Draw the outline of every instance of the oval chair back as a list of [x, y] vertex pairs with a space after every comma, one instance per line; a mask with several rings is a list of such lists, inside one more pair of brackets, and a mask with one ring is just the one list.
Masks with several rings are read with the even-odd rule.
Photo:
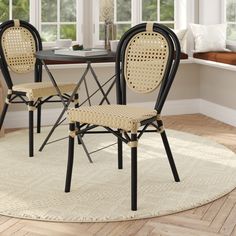
[[39, 50], [42, 50], [42, 44], [40, 36], [37, 30], [30, 24], [24, 21], [16, 20], [11, 20], [3, 23], [0, 27], [0, 45], [1, 67], [4, 78], [9, 89], [11, 89], [13, 85], [13, 81], [9, 72], [9, 70], [15, 73], [21, 74], [30, 72], [35, 70], [35, 82], [40, 82], [42, 74], [42, 67], [40, 62], [34, 57], [34, 53]]
[[127, 104], [126, 91], [126, 86], [134, 92], [143, 94], [152, 92], [158, 88], [160, 88], [157, 98], [155, 109], [160, 113], [163, 106], [176, 73], [180, 59], [180, 47], [179, 42], [175, 34], [168, 27], [154, 23], [144, 23], [132, 28], [123, 35], [118, 46], [116, 62], [117, 86], [117, 104]]

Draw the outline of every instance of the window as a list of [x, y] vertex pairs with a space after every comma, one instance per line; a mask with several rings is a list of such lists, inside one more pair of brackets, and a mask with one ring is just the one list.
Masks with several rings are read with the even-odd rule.
[[[106, 31], [112, 39], [119, 39], [123, 33], [131, 27], [139, 23], [149, 21], [153, 21], [162, 23], [172, 28], [186, 28], [189, 21], [193, 22], [194, 11], [192, 9], [194, 5], [194, 0], [89, 0], [4, 0], [0, 0], [0, 23], [9, 19], [21, 19], [32, 23], [39, 31], [45, 45], [54, 46], [56, 39], [70, 38], [74, 41], [82, 43], [89, 47], [96, 46], [100, 46], [104, 44], [105, 32], [105, 22], [110, 23]], [[233, 29], [235, 25], [233, 23], [231, 28]]]
[[39, 29], [43, 41], [48, 42], [56, 41], [58, 39], [62, 39], [69, 38], [76, 42], [77, 38], [77, 2], [79, 1], [73, 0], [40, 0], [40, 12]]
[[30, 6], [29, 0], [1, 0], [0, 3], [0, 22], [3, 22], [9, 19], [21, 19], [27, 21], [29, 21], [30, 16], [29, 15], [29, 4]]
[[[125, 0], [94, 0], [94, 9], [99, 9], [99, 12], [96, 16], [96, 12], [94, 10], [95, 16], [95, 21], [94, 19], [95, 29], [95, 36], [94, 38], [95, 44], [101, 44], [105, 37], [105, 23], [109, 23], [108, 24], [107, 34], [108, 33], [111, 39], [120, 39], [123, 33], [129, 29], [130, 27], [142, 22], [151, 21], [162, 23], [168, 26], [168, 27], [175, 28], [175, 0]], [[99, 24], [95, 23], [99, 21]], [[109, 26], [112, 25], [112, 27]]]
[[131, 9], [131, 0], [100, 0], [99, 5], [99, 40], [104, 40], [105, 34], [105, 23], [109, 25], [107, 30], [110, 35], [110, 38], [113, 39], [120, 38], [122, 34], [130, 28], [132, 24]]
[[225, 15], [224, 19], [228, 26], [227, 29], [227, 39], [229, 42], [229, 44], [235, 44], [236, 38], [236, 4], [235, 0], [225, 0], [225, 6], [224, 10]]
[[141, 20], [142, 22], [153, 21], [161, 23], [171, 28], [175, 28], [175, 1], [173, 0], [142, 0], [141, 11]]
[[58, 39], [70, 38], [74, 41], [78, 41], [81, 34], [81, 25], [82, 19], [81, 15], [82, 9], [82, 0], [0, 0], [0, 23], [10, 19], [19, 19], [24, 20], [31, 23], [38, 29], [43, 41], [47, 43], [50, 42], [54, 42]]

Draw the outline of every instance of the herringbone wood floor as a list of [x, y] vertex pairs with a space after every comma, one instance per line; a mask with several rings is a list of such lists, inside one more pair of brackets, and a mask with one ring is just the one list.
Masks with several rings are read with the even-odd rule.
[[[236, 189], [222, 198], [215, 201], [209, 204], [187, 211], [171, 215], [149, 219], [141, 220], [129, 221], [110, 223], [53, 223], [16, 219], [3, 216], [0, 216], [0, 235], [48, 235], [52, 236], [79, 235], [83, 236], [92, 235], [102, 236], [107, 235], [111, 236], [120, 235], [124, 236], [131, 235], [143, 236], [147, 235], [160, 236], [191, 236], [232, 235], [236, 235]], [[188, 132], [207, 137], [225, 145], [236, 152], [236, 128], [199, 114], [194, 115], [187, 115], [164, 117], [165, 125], [168, 128], [175, 129]]]

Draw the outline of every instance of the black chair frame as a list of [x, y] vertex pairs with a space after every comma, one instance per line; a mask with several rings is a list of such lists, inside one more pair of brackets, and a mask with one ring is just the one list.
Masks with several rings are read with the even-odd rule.
[[[103, 127], [108, 133], [112, 133], [117, 137], [118, 145], [118, 169], [123, 169], [123, 149], [122, 147], [123, 143], [135, 142], [139, 140], [144, 133], [150, 131], [159, 132], [161, 136], [165, 149], [172, 172], [175, 181], [179, 183], [180, 179], [175, 164], [162, 120], [155, 117], [142, 121], [141, 124], [142, 129], [136, 134], [120, 130], [112, 129], [109, 127]], [[165, 73], [162, 81], [156, 101], [155, 108], [158, 115], [160, 115], [164, 104], [176, 74], [180, 60], [180, 45], [177, 37], [172, 30], [165, 26], [160, 24], [154, 23], [153, 26], [153, 31], [162, 34], [168, 42], [169, 49], [169, 55]], [[117, 48], [116, 63], [116, 86], [117, 104], [123, 105], [127, 105], [126, 81], [124, 75], [124, 59], [127, 46], [130, 40], [138, 33], [145, 32], [146, 30], [146, 23], [142, 23], [128, 30], [122, 37]], [[137, 147], [131, 147], [131, 210], [137, 210]], [[65, 192], [70, 192], [74, 154], [74, 138], [69, 135], [69, 143], [68, 158], [66, 178], [65, 188]], [[78, 127], [74, 123], [70, 123], [69, 128], [72, 133], [82, 136], [90, 132], [93, 133], [91, 130], [99, 126], [97, 125], [83, 124]], [[149, 125], [155, 128], [155, 130], [148, 130]]]
[[[0, 66], [2, 73], [4, 79], [8, 88], [8, 91], [12, 91], [11, 92], [7, 94], [6, 98], [0, 118], [0, 131], [2, 127], [10, 103], [11, 104], [25, 104], [30, 107], [34, 107], [37, 111], [37, 133], [41, 133], [41, 106], [45, 103], [49, 103], [62, 102], [61, 99], [56, 100], [51, 98], [58, 97], [60, 95], [50, 96], [44, 98], [40, 98], [35, 101], [27, 101], [26, 94], [25, 92], [15, 91], [12, 90], [13, 82], [9, 71], [8, 66], [3, 50], [2, 45], [0, 45]], [[40, 36], [36, 28], [27, 22], [20, 20], [20, 27], [26, 28], [32, 35], [35, 41], [36, 51], [42, 50], [42, 41]], [[34, 115], [33, 110], [29, 110], [29, 155], [31, 158], [34, 154], [34, 147], [33, 149], [34, 144], [33, 133], [34, 123], [33, 119]], [[42, 64], [40, 60], [36, 59], [34, 70], [34, 82], [42, 82]], [[10, 20], [5, 22], [0, 25], [0, 42], [4, 31], [11, 27], [14, 27], [14, 20]], [[69, 94], [64, 93], [62, 96], [66, 103], [70, 98]], [[73, 98], [78, 99], [78, 94]]]

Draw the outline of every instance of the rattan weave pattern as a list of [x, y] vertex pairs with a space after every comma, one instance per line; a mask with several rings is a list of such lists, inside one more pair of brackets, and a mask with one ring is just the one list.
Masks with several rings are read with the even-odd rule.
[[140, 126], [140, 122], [147, 119], [157, 116], [157, 112], [154, 110], [128, 106], [126, 105], [103, 105], [101, 106], [86, 106], [78, 108], [72, 108], [68, 110], [68, 118], [70, 122], [74, 122], [78, 121], [81, 123], [85, 123], [103, 126], [120, 129], [128, 131], [136, 132]]
[[[55, 87], [49, 82], [40, 82], [36, 83], [26, 83], [13, 86], [13, 91], [25, 92], [29, 100], [35, 100], [42, 97], [45, 97], [58, 94]], [[73, 91], [76, 85], [75, 83], [58, 83], [58, 86], [61, 92], [64, 93], [70, 92]]]
[[14, 26], [9, 28], [4, 31], [1, 43], [2, 45], [7, 64], [12, 71], [16, 73], [24, 73], [29, 72], [34, 70], [35, 63], [36, 59], [35, 60], [34, 53], [36, 52], [36, 48], [35, 41], [30, 31], [25, 28], [21, 27], [18, 27]]
[[125, 77], [128, 87], [135, 92], [142, 93], [147, 93], [151, 92], [157, 88], [161, 82], [163, 78], [166, 65], [168, 60], [169, 52], [168, 44], [165, 38], [160, 34], [156, 32], [150, 32], [146, 31], [135, 35], [130, 41], [127, 47], [125, 54]]

